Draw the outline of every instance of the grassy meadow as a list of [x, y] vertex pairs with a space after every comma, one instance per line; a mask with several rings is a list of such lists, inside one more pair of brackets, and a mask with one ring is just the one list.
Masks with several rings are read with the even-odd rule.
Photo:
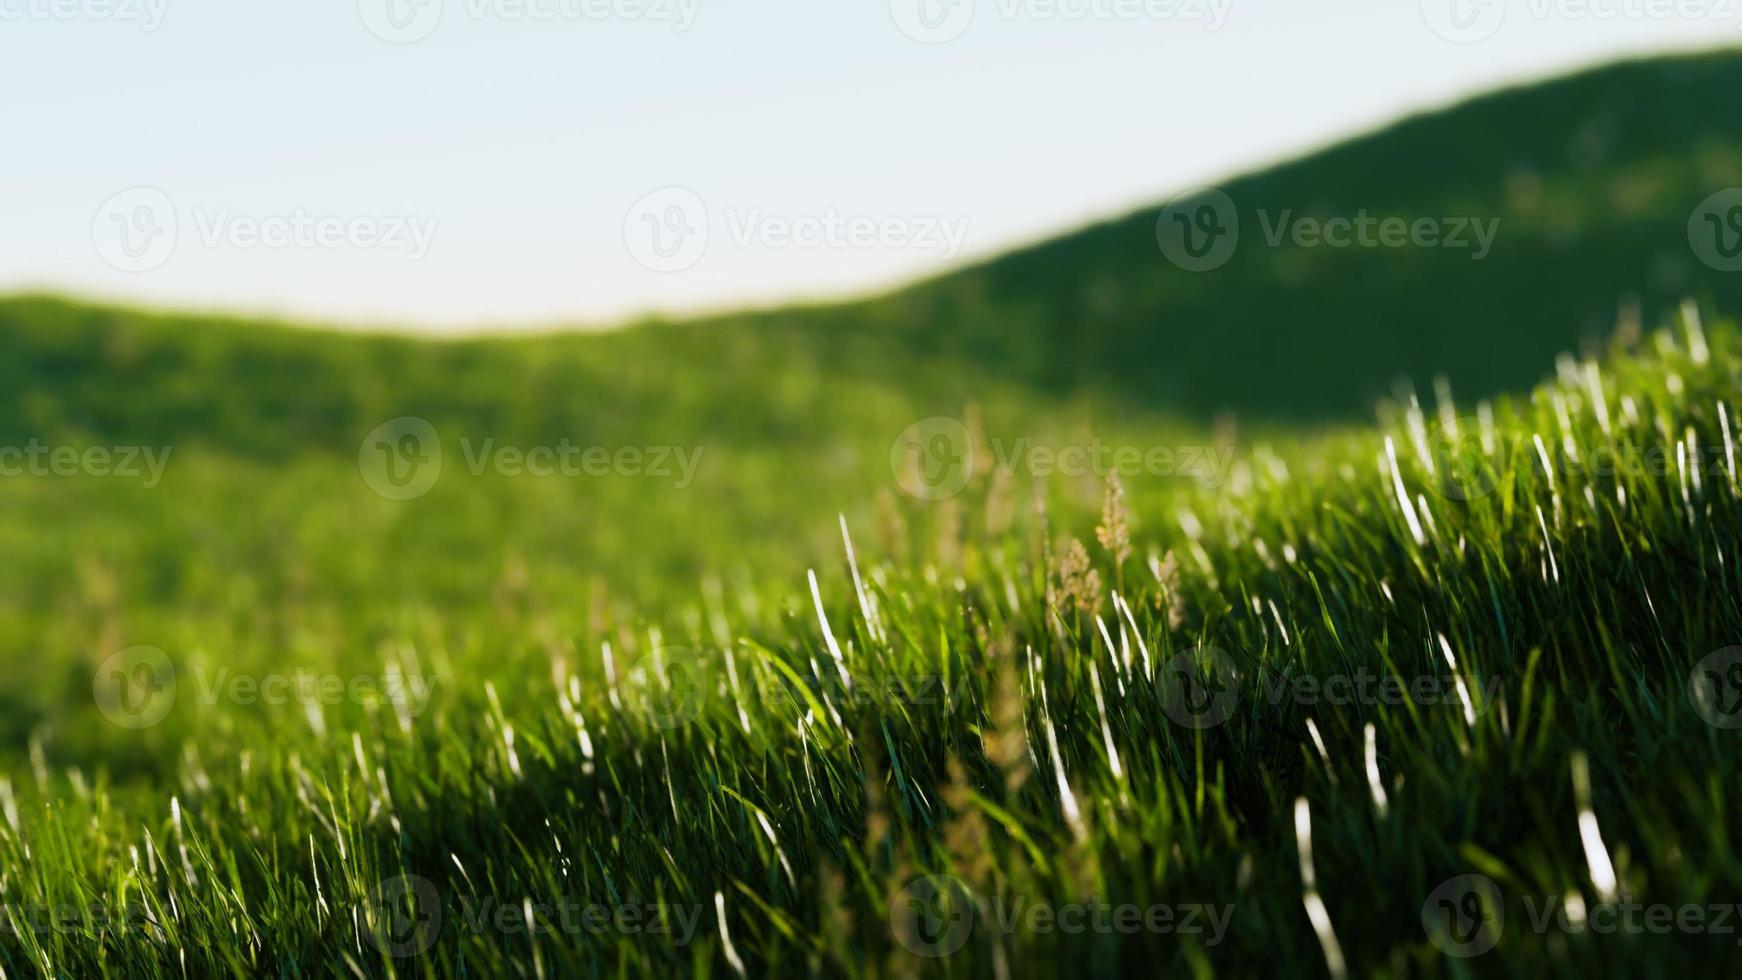
[[[1742, 777], [1730, 762], [1742, 738], [1742, 476], [1738, 470], [1742, 281], [1690, 249], [1690, 211], [1742, 178], [1742, 119], [1712, 100], [1742, 80], [1742, 55], [1635, 62], [1483, 97], [1222, 185], [1244, 222], [1240, 252], [1211, 273], [1176, 269], [1158, 249], [1156, 207], [867, 300], [569, 333], [439, 342], [23, 296], [0, 300], [0, 613], [0, 977], [77, 976], [1172, 976], [1705, 975], [1742, 961]], [[1362, 211], [1499, 222], [1490, 251], [1266, 244], [1266, 219]]]

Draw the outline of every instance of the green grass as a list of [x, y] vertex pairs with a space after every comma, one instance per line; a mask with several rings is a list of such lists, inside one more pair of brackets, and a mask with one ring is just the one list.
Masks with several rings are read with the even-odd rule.
[[[1455, 407], [1395, 408], [1382, 432], [1356, 431], [1286, 453], [1252, 452], [1224, 487], [1110, 521], [1105, 547], [1082, 509], [1042, 514], [983, 474], [950, 502], [903, 504], [904, 535], [854, 528], [868, 616], [844, 560], [818, 570], [831, 641], [801, 577], [701, 586], [642, 616], [540, 566], [468, 607], [376, 590], [341, 603], [296, 568], [201, 590], [198, 604], [120, 603], [116, 571], [93, 560], [40, 639], [43, 667], [90, 679], [73, 650], [164, 649], [178, 674], [163, 723], [133, 731], [69, 696], [33, 730], [31, 751], [0, 793], [0, 886], [16, 932], [0, 939], [6, 974], [590, 975], [655, 972], [986, 975], [1061, 971], [1323, 974], [1328, 956], [1306, 913], [1294, 813], [1305, 800], [1316, 886], [1350, 972], [1365, 975], [1576, 972], [1663, 976], [1736, 961], [1734, 936], [1536, 932], [1526, 903], [1577, 896], [1594, 911], [1612, 891], [1581, 843], [1581, 809], [1588, 805], [1620, 895], [1674, 907], [1730, 902], [1741, 895], [1734, 732], [1708, 724], [1688, 693], [1695, 664], [1741, 636], [1742, 499], [1720, 409], [1735, 404], [1742, 338], [1727, 326], [1574, 365], [1556, 382], [1464, 418], [1460, 444], [1442, 438]], [[429, 678], [427, 706], [348, 696], [314, 711], [207, 696], [214, 672], [289, 670]], [[1228, 909], [1225, 933], [1064, 934], [990, 925], [1020, 901]], [[1504, 894], [1508, 912], [1496, 951], [1466, 962], [1444, 957], [1423, 927], [1422, 905], [1444, 880], [1483, 874]], [[915, 956], [909, 911], [950, 907], [903, 888], [941, 874], [981, 909], [953, 956]], [[422, 955], [394, 958], [376, 897], [400, 895], [404, 875], [443, 915]], [[1278, 693], [1361, 673], [1441, 685], [1421, 703]], [[1184, 654], [1233, 692], [1220, 724], [1193, 728]], [[685, 940], [587, 925], [591, 904], [663, 911]], [[325, 501], [338, 538], [358, 495]], [[1363, 766], [1370, 725], [1383, 811]], [[1574, 790], [1578, 759], [1588, 760], [1588, 804]], [[1071, 539], [1088, 541], [1086, 566], [1066, 559]], [[1099, 642], [1095, 613], [1129, 655]], [[430, 560], [439, 544], [423, 540], [402, 554]], [[309, 503], [294, 474], [276, 492]], [[1130, 620], [1114, 615], [1113, 590], [1129, 598]], [[1390, 440], [1408, 511], [1384, 457]], [[542, 929], [517, 928], [529, 900]], [[56, 923], [55, 909], [104, 917]]]
[[[1742, 126], [1710, 97], [1742, 84], [1742, 56], [1728, 52], [1615, 66], [1472, 101], [1225, 184], [1252, 236], [1222, 269], [1189, 275], [1161, 257], [1153, 208], [867, 300], [576, 334], [436, 343], [20, 297], [0, 300], [0, 447], [147, 447], [172, 453], [160, 478], [0, 476], [0, 973], [6, 976], [1052, 975], [1325, 975], [1686, 975], [1738, 960], [1733, 931], [1600, 932], [1612, 898], [1671, 912], [1742, 901], [1734, 706], [1742, 508], [1733, 456], [1742, 333], [1675, 322], [1684, 296], [1713, 311], [1742, 309], [1742, 279], [1702, 265], [1689, 247], [1688, 214], [1715, 189], [1742, 184]], [[1355, 214], [1500, 219], [1495, 250], [1259, 248], [1257, 210]], [[688, 476], [530, 477], [470, 471], [465, 456], [486, 440], [505, 447], [678, 448], [701, 455]], [[371, 489], [368, 433], [388, 419], [428, 420], [445, 451], [442, 475], [424, 496], [395, 501]], [[1052, 451], [1095, 442], [1167, 460], [1129, 475], [1111, 509], [1103, 475], [990, 466], [1020, 444]], [[1445, 908], [1481, 915], [1490, 886], [1506, 916], [1485, 956], [1448, 956]], [[917, 495], [899, 451], [916, 419], [965, 419], [917, 446], [962, 492]], [[440, 928], [391, 930], [415, 898]], [[1547, 903], [1582, 906], [1589, 930], [1556, 925]], [[1614, 330], [1618, 307], [1671, 331]], [[1100, 928], [1035, 929], [1035, 909]], [[1186, 454], [1219, 461], [1213, 478], [1178, 470]], [[1301, 806], [1310, 821], [1311, 881], [1301, 860]], [[1434, 382], [1421, 408], [1399, 375]]]

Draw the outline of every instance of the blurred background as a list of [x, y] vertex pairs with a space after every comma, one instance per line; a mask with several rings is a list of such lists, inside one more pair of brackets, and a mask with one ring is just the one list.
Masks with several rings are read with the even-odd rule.
[[[213, 0], [5, 0], [0, 6], [0, 93], [9, 135], [0, 171], [0, 289], [38, 289], [184, 309], [259, 313], [435, 332], [619, 323], [643, 312], [690, 312], [863, 294], [965, 265], [1471, 95], [1622, 57], [1736, 44], [1742, 16], [1721, 0], [1670, 5], [1634, 0], [1361, 0], [1311, 7], [1275, 0], [878, 0], [824, 5], [793, 0], [345, 0], [236, 4]], [[632, 213], [670, 205], [650, 193], [679, 186], [711, 221], [705, 245], [682, 269], [639, 260], [626, 236], [649, 232]], [[892, 235], [806, 246], [744, 233], [744, 228], [833, 214], [882, 222], [943, 218], [962, 230], [956, 238]], [[298, 217], [346, 222], [417, 222], [424, 235], [353, 235], [279, 245], [254, 242], [246, 224]], [[149, 257], [105, 259], [107, 243], [142, 204], [177, 222]], [[1465, 159], [1476, 147], [1444, 144], [1361, 177], [1380, 186], [1422, 179], [1420, 168]]]

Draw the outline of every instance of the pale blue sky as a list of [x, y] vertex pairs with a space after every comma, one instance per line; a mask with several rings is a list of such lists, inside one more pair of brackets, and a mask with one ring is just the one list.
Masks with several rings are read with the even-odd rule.
[[[1656, 19], [1636, 0], [1333, 0], [952, 0], [781, 0], [0, 0], [0, 289], [41, 288], [172, 306], [258, 312], [439, 330], [619, 320], [638, 311], [703, 309], [868, 291], [1068, 228], [1472, 92], [1629, 53], [1742, 42], [1732, 0], [1713, 0], [1703, 16]], [[708, 231], [705, 250], [648, 253], [636, 235], [694, 230], [697, 216]], [[141, 235], [133, 252], [114, 251], [135, 219]], [[929, 22], [911, 16], [918, 2], [943, 3]], [[171, 212], [174, 236], [158, 226], [148, 206]], [[651, 14], [694, 15], [687, 29]], [[406, 4], [398, 21], [383, 19], [387, 2]], [[1457, 2], [1467, 20], [1442, 17]]]

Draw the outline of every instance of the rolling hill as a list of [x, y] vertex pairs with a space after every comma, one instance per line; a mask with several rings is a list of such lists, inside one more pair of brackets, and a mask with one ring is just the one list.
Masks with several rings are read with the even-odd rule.
[[[686, 322], [650, 322], [608, 334], [438, 342], [293, 330], [277, 324], [147, 314], [32, 296], [0, 302], [0, 437], [67, 431], [105, 439], [200, 440], [244, 456], [275, 458], [313, 446], [346, 453], [387, 411], [482, 424], [519, 439], [558, 433], [620, 438], [628, 428], [812, 450], [867, 423], [863, 402], [886, 403], [907, 415], [951, 412], [1002, 388], [1061, 401], [1091, 394], [1105, 412], [1157, 413], [1199, 425], [1225, 411], [1262, 425], [1359, 418], [1400, 379], [1446, 375], [1461, 394], [1483, 396], [1527, 387], [1556, 352], [1610, 335], [1624, 306], [1657, 323], [1687, 296], [1726, 309], [1742, 296], [1742, 278], [1705, 264], [1690, 244], [1689, 220], [1710, 194], [1742, 184], [1742, 120], [1722, 102], [1742, 81], [1742, 52], [1628, 62], [1477, 98], [1220, 185], [1240, 216], [1240, 243], [1225, 266], [1193, 273], [1171, 264], [1157, 243], [1159, 204], [867, 301], [736, 314]], [[1271, 245], [1277, 227], [1361, 216], [1439, 221], [1449, 238], [1470, 222], [1496, 229], [1483, 257], [1472, 247]], [[508, 393], [494, 383], [506, 374], [522, 382]]]
[[[1731, 211], [1700, 208], [1742, 178], [1742, 121], [1723, 101], [1742, 81], [1742, 54], [1624, 63], [1478, 99], [1153, 207], [869, 300], [569, 334], [440, 342], [116, 308], [39, 295], [0, 299], [0, 453], [42, 445], [41, 472], [0, 475], [0, 975], [998, 975], [1009, 972], [1424, 976], [1564, 972], [1666, 976], [1734, 962], [1729, 935], [1607, 936], [1582, 927], [1624, 899], [1668, 910], [1732, 908], [1742, 882], [1735, 818], [1742, 505], [1735, 441], [1742, 333], [1687, 306], [1674, 331], [1643, 335], [1687, 296], [1725, 313], [1742, 309], [1742, 279], [1725, 271]], [[1095, 471], [1050, 476], [990, 466], [1019, 440], [1052, 451], [1088, 445], [1234, 454], [1216, 475], [1146, 472], [1120, 489]], [[555, 446], [696, 450], [694, 471], [536, 476], [517, 467]], [[1208, 912], [1218, 928], [1071, 932], [1000, 918], [1013, 906]], [[1314, 244], [1338, 220], [1494, 227], [1482, 248]], [[1189, 272], [1165, 236], [1227, 200], [1216, 267]], [[113, 453], [144, 447], [162, 471], [116, 475]], [[514, 472], [471, 462], [485, 445], [514, 453]], [[914, 487], [904, 466], [940, 464], [947, 479]], [[959, 416], [960, 442], [920, 426], [930, 416]], [[1395, 380], [1445, 378], [1417, 405]], [[1359, 421], [1388, 392], [1378, 428]]]

